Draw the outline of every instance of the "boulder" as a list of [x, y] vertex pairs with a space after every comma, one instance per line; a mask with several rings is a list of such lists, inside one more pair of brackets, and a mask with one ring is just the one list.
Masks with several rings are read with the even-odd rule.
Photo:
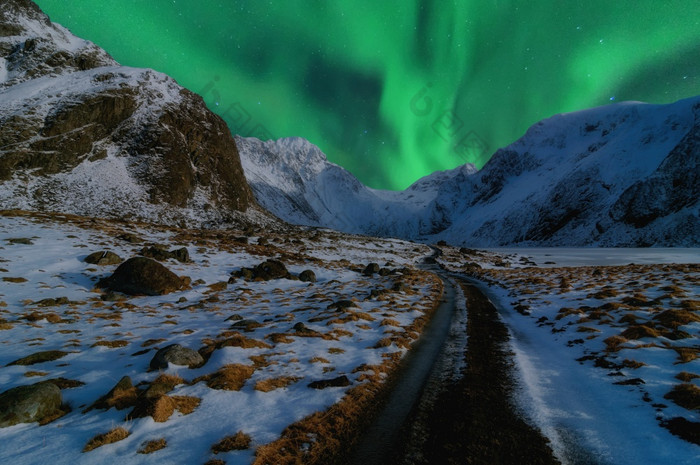
[[201, 366], [205, 361], [197, 351], [182, 346], [178, 344], [172, 344], [157, 351], [150, 363], [150, 368], [153, 370], [164, 369], [168, 367], [168, 363], [185, 366], [194, 367]]
[[157, 261], [144, 257], [134, 257], [121, 264], [110, 277], [101, 280], [97, 286], [131, 295], [164, 295], [178, 290], [186, 286], [186, 280], [178, 276]]
[[364, 269], [362, 274], [366, 276], [371, 276], [374, 274], [379, 272], [380, 268], [380, 266], [376, 263], [370, 263]]
[[60, 389], [54, 384], [45, 382], [41, 382], [32, 385], [15, 387], [0, 394], [0, 428], [14, 425], [20, 423], [29, 423], [42, 420], [56, 415], [60, 410], [62, 399]]
[[87, 256], [84, 260], [87, 263], [102, 266], [114, 265], [119, 264], [124, 260], [113, 252], [109, 251], [101, 251], [99, 252], [95, 252]]
[[254, 270], [255, 276], [256, 278], [260, 278], [264, 280], [268, 280], [285, 278], [289, 278], [290, 274], [284, 264], [278, 260], [270, 259], [256, 266]]
[[315, 273], [311, 270], [303, 270], [299, 275], [299, 280], [303, 282], [308, 282], [315, 283], [316, 281], [316, 277]]

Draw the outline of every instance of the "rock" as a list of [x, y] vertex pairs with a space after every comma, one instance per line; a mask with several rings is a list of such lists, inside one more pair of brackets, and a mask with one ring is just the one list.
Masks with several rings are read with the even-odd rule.
[[114, 265], [119, 264], [123, 261], [121, 257], [114, 253], [110, 251], [102, 251], [98, 252], [95, 252], [87, 256], [84, 260], [87, 263], [102, 266]]
[[186, 281], [176, 275], [164, 266], [156, 261], [143, 257], [134, 257], [121, 264], [115, 271], [113, 275], [100, 281], [97, 286], [131, 295], [164, 295], [178, 290], [186, 286]]
[[41, 421], [49, 417], [55, 416], [60, 410], [62, 400], [60, 388], [51, 383], [41, 382], [32, 385], [15, 387], [0, 394], [0, 427], [6, 427], [21, 423], [29, 423], [37, 421]]
[[184, 247], [170, 251], [162, 246], [151, 246], [149, 247], [144, 247], [140, 252], [143, 256], [160, 261], [164, 261], [170, 259], [174, 259], [182, 263], [186, 263], [190, 261], [188, 249]]
[[29, 238], [9, 238], [11, 239], [6, 239], [7, 242], [12, 245], [20, 244], [25, 245], [33, 245], [33, 241]]
[[350, 380], [344, 375], [336, 378], [311, 382], [308, 386], [314, 389], [323, 389], [331, 387], [345, 387], [351, 384]]
[[204, 360], [200, 354], [196, 351], [182, 346], [178, 344], [172, 344], [157, 351], [150, 363], [150, 370], [166, 369], [169, 363], [176, 365], [187, 366], [193, 368], [203, 364]]
[[286, 278], [290, 277], [290, 274], [283, 263], [277, 260], [271, 259], [258, 265], [254, 268], [255, 278], [260, 278], [267, 281], [268, 280]]
[[138, 390], [133, 386], [131, 378], [128, 376], [124, 376], [120, 380], [108, 393], [96, 401], [88, 410], [90, 410], [94, 408], [107, 410], [114, 406], [118, 411], [135, 405], [138, 395]]
[[316, 277], [315, 273], [311, 270], [303, 270], [299, 275], [299, 280], [303, 282], [308, 282], [315, 283], [316, 281]]
[[376, 263], [369, 263], [363, 271], [362, 274], [366, 276], [371, 276], [374, 274], [379, 272], [380, 268], [380, 266]]

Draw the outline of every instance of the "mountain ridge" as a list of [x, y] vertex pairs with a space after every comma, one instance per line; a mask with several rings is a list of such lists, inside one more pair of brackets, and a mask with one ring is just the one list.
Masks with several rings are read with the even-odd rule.
[[[699, 246], [698, 201], [700, 190], [700, 96], [662, 105], [627, 102], [553, 116], [533, 125], [518, 141], [495, 152], [490, 161], [479, 171], [468, 165], [424, 177], [402, 192], [382, 191], [365, 187], [349, 172], [327, 161], [318, 148], [299, 139], [262, 142], [237, 138], [244, 170], [257, 199], [264, 207], [288, 222], [337, 229], [341, 231], [425, 241], [443, 240], [458, 245], [481, 247], [512, 246]], [[294, 184], [288, 179], [282, 193], [273, 187], [281, 183], [264, 167], [274, 161], [278, 174], [293, 171], [301, 162], [295, 153], [315, 153], [314, 175]], [[265, 163], [259, 163], [258, 154], [265, 150]], [[330, 176], [335, 184], [325, 181]]]

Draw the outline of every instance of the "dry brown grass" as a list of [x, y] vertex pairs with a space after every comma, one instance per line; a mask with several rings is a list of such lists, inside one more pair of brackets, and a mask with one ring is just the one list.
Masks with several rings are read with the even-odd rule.
[[341, 354], [345, 353], [345, 350], [341, 348], [331, 347], [328, 349], [328, 353], [331, 354]]
[[181, 384], [185, 384], [186, 382], [182, 377], [176, 374], [166, 374], [161, 374], [151, 382], [151, 385], [161, 385], [166, 386], [168, 391], [172, 390], [176, 386]]
[[294, 342], [294, 338], [287, 334], [281, 333], [273, 333], [269, 335], [268, 334], [267, 338], [276, 344], [287, 344], [292, 343]]
[[678, 353], [679, 357], [679, 362], [675, 363], [687, 363], [694, 360], [698, 358], [698, 353], [700, 353], [700, 348], [694, 347], [675, 347], [674, 350]]
[[663, 397], [668, 399], [680, 406], [690, 410], [700, 411], [700, 387], [690, 383], [685, 383], [674, 386], [672, 390]]
[[214, 373], [197, 378], [192, 382], [195, 384], [200, 381], [204, 381], [210, 388], [214, 389], [236, 391], [240, 390], [248, 379], [252, 376], [255, 370], [254, 366], [238, 364], [230, 364], [224, 366]]
[[93, 344], [92, 347], [103, 346], [103, 347], [114, 348], [118, 348], [127, 346], [130, 342], [123, 340], [117, 340], [115, 341], [99, 341]]
[[143, 443], [141, 447], [136, 453], [143, 454], [149, 454], [165, 448], [167, 446], [167, 442], [165, 438], [159, 438], [161, 439], [150, 440]]
[[614, 352], [620, 349], [619, 346], [629, 341], [627, 339], [621, 336], [612, 336], [607, 338], [603, 341], [606, 346], [606, 351], [610, 352]]
[[680, 326], [695, 322], [700, 322], [700, 315], [697, 314], [690, 310], [682, 309], [669, 309], [653, 317], [663, 325], [669, 328], [675, 329]]
[[167, 340], [163, 338], [160, 338], [156, 339], [149, 339], [145, 341], [141, 344], [141, 347], [148, 347], [155, 344], [166, 341]]
[[83, 449], [83, 452], [88, 452], [93, 450], [104, 445], [111, 444], [122, 440], [126, 438], [130, 435], [129, 431], [122, 427], [117, 427], [106, 433], [99, 434], [92, 438], [88, 442]]
[[247, 358], [253, 362], [253, 364], [256, 369], [267, 367], [271, 365], [271, 362], [268, 360], [266, 355], [254, 355]]
[[696, 379], [700, 378], [700, 375], [698, 375], [694, 373], [684, 371], [674, 376], [678, 379], [684, 382], [691, 382], [695, 379]]
[[313, 357], [308, 361], [311, 363], [325, 363], [327, 364], [331, 362], [329, 360], [322, 357], [316, 356], [314, 357]]
[[280, 376], [282, 377], [273, 378], [259, 381], [255, 384], [254, 389], [263, 392], [269, 392], [277, 389], [284, 388], [302, 379], [303, 378], [298, 377], [286, 376]]
[[184, 415], [188, 415], [192, 413], [201, 403], [201, 399], [196, 397], [190, 396], [172, 396], [171, 398], [175, 403], [175, 407], [178, 411]]
[[661, 333], [656, 329], [646, 325], [636, 325], [628, 328], [620, 334], [621, 336], [627, 339], [631, 340], [635, 340], [645, 338], [657, 338], [661, 336]]
[[250, 447], [251, 437], [239, 430], [235, 435], [229, 436], [224, 438], [220, 441], [212, 446], [211, 450], [215, 454], [227, 452], [234, 450], [245, 450]]

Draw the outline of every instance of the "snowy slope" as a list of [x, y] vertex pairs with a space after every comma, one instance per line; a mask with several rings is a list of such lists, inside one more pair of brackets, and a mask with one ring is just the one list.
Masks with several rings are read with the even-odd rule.
[[376, 191], [363, 186], [350, 173], [327, 161], [318, 148], [300, 139], [261, 143], [251, 139], [237, 139], [244, 169], [259, 202], [275, 214], [289, 222], [328, 227], [358, 233], [392, 236], [421, 240], [445, 240], [454, 244], [474, 246], [536, 245], [559, 246], [696, 246], [700, 244], [697, 200], [700, 195], [700, 96], [667, 105], [656, 105], [628, 102], [554, 116], [531, 127], [523, 137], [508, 147], [498, 150], [484, 168], [477, 172], [469, 165], [423, 178], [403, 192]]

